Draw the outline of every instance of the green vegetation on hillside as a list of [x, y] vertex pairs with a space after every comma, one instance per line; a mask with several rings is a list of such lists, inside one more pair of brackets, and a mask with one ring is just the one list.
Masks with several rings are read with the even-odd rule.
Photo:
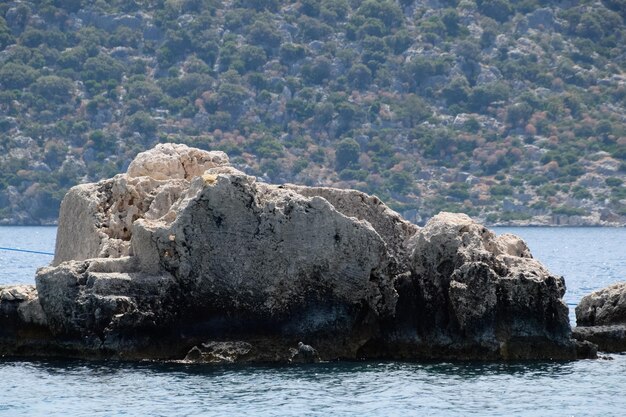
[[465, 212], [491, 222], [527, 220], [537, 216], [585, 216], [596, 212], [598, 220], [625, 222], [626, 204], [626, 1], [580, 1], [571, 6], [544, 0], [441, 0], [434, 9], [412, 0], [233, 0], [166, 0], [130, 1], [34, 0], [0, 5], [0, 216], [8, 222], [34, 223], [55, 218], [61, 196], [73, 184], [97, 180], [124, 170], [137, 153], [159, 142], [179, 142], [206, 149], [226, 150], [235, 166], [268, 181], [357, 188], [376, 195], [418, 223], [442, 209]]

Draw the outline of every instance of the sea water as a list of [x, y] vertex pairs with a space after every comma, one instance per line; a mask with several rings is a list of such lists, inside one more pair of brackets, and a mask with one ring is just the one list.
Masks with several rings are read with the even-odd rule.
[[[508, 415], [547, 416], [626, 415], [626, 355], [604, 355], [604, 359], [567, 362], [475, 363], [438, 362], [430, 363], [385, 362], [333, 363], [292, 366], [213, 366], [149, 363], [0, 360], [0, 416], [204, 416], [258, 416], [312, 415], [317, 416]], [[617, 281], [626, 281], [626, 229], [596, 228], [495, 228], [497, 233], [515, 233], [526, 240], [534, 256], [554, 273], [565, 276], [567, 288], [565, 300], [572, 310], [583, 295]], [[33, 283], [35, 270], [51, 261], [52, 256], [0, 251], [0, 285], [11, 283]], [[53, 252], [56, 228], [0, 227], [0, 246], [47, 252]]]

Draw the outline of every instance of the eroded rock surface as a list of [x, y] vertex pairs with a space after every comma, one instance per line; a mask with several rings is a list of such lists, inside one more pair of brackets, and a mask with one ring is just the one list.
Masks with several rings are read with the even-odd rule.
[[[577, 356], [562, 298], [565, 288], [562, 278], [552, 275], [532, 257], [524, 242], [511, 234], [498, 237], [464, 215], [442, 213], [431, 220], [423, 230], [407, 222], [377, 199], [357, 191], [264, 184], [228, 165], [226, 154], [193, 149], [182, 145], [161, 145], [137, 156], [126, 173], [101, 182], [73, 187], [62, 204], [54, 264], [37, 272], [37, 288], [9, 294], [0, 303], [14, 329], [27, 322], [44, 332], [50, 351], [63, 356], [170, 359], [214, 363], [247, 362], [311, 362], [338, 359], [397, 358], [510, 359], [547, 358], [572, 359]], [[36, 351], [36, 343], [11, 330], [2, 341], [5, 351], [20, 354], [15, 339]]]
[[131, 255], [130, 241], [132, 225], [139, 218], [156, 219], [168, 214], [172, 206], [188, 188], [190, 180], [211, 168], [228, 165], [228, 157], [221, 151], [208, 152], [175, 144], [159, 144], [152, 150], [140, 153], [130, 165], [126, 174], [122, 174], [95, 184], [85, 184], [74, 187], [66, 194], [61, 206], [55, 254], [53, 265], [58, 265], [62, 262], [72, 260], [82, 260], [99, 257], [117, 257]]
[[[456, 358], [462, 356], [484, 359], [559, 358], [572, 358], [575, 354], [576, 347], [570, 336], [567, 307], [562, 300], [565, 289], [563, 278], [553, 275], [533, 258], [523, 240], [511, 235], [497, 236], [463, 214], [441, 213], [431, 219], [423, 229], [413, 237], [410, 261], [411, 273], [397, 279], [396, 286], [399, 298], [394, 322], [384, 327], [389, 335], [383, 337], [383, 353], [390, 349], [386, 355], [413, 357], [417, 352], [426, 357]], [[375, 351], [381, 347], [374, 345], [370, 348]]]
[[140, 153], [131, 163], [128, 168], [127, 173], [129, 177], [148, 177], [158, 180], [182, 179], [189, 180], [202, 175], [208, 169], [216, 167], [228, 165], [229, 161], [228, 156], [224, 152], [218, 151], [208, 152], [178, 144], [159, 144], [153, 150]]
[[[397, 269], [395, 258], [390, 254], [384, 241], [368, 222], [343, 215], [326, 200], [319, 197], [306, 197], [289, 189], [255, 182], [254, 178], [233, 170], [223, 174], [208, 170], [204, 175], [193, 180], [188, 191], [176, 205], [177, 217], [173, 222], [144, 220], [136, 222], [133, 243], [135, 255], [146, 265], [157, 259], [162, 268], [174, 276], [185, 295], [186, 306], [181, 309], [181, 327], [188, 338], [224, 337], [226, 333], [232, 338], [280, 339], [293, 345], [301, 336], [315, 334], [319, 344], [324, 345], [328, 357], [355, 357], [362, 339], [372, 337], [376, 329], [368, 324], [366, 318], [393, 314], [396, 296], [391, 271]], [[337, 337], [338, 333], [351, 337]]]
[[391, 255], [393, 255], [401, 270], [409, 268], [406, 263], [407, 257], [407, 246], [409, 239], [418, 232], [419, 227], [403, 219], [400, 215], [389, 208], [379, 198], [354, 190], [345, 190], [323, 187], [308, 187], [288, 184], [284, 187], [291, 189], [304, 196], [311, 197], [320, 197], [332, 204], [335, 209], [346, 216], [369, 222], [369, 223], [385, 242]]
[[16, 285], [12, 286], [0, 286], [0, 355], [18, 355], [33, 356], [42, 355], [45, 351], [52, 352], [48, 343], [51, 339], [51, 335], [47, 326], [46, 316], [41, 307], [35, 286], [31, 285]]
[[618, 324], [626, 324], [626, 282], [614, 284], [602, 289], [593, 292], [583, 298], [576, 308], [576, 318], [578, 326], [594, 326]]
[[626, 282], [614, 284], [605, 288], [595, 291], [584, 297], [576, 308], [576, 314], [577, 326], [574, 330], [574, 337], [579, 340], [586, 340], [596, 344], [600, 350], [610, 352], [621, 352], [626, 351]]

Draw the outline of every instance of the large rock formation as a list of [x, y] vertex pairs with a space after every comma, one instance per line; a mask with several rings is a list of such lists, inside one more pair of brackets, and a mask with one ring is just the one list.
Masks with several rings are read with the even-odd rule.
[[[562, 298], [565, 288], [562, 278], [553, 275], [532, 258], [524, 242], [510, 234], [498, 237], [464, 215], [441, 213], [421, 229], [407, 222], [376, 198], [356, 191], [264, 184], [228, 165], [227, 155], [168, 144], [138, 155], [125, 174], [94, 184], [80, 185], [69, 191], [62, 204], [56, 253], [52, 266], [40, 269], [36, 277], [37, 293], [31, 288], [23, 301], [0, 301], [1, 310], [14, 327], [1, 335], [2, 352], [93, 357], [173, 359], [210, 362], [271, 361], [296, 362], [339, 359], [386, 358], [522, 359], [537, 358], [573, 359], [577, 356]], [[18, 330], [22, 322], [37, 327], [37, 339], [24, 337]]]
[[598, 349], [609, 352], [621, 352], [626, 351], [626, 282], [621, 282], [596, 291], [584, 297], [576, 308], [576, 314], [577, 326], [574, 330], [574, 337], [579, 340], [586, 340], [598, 345]]

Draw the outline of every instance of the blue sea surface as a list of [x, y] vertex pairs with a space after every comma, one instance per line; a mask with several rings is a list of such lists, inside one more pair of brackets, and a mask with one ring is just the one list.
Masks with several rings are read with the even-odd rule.
[[[129, 363], [113, 362], [0, 360], [0, 416], [289, 416], [294, 415], [327, 416], [411, 416], [415, 415], [490, 416], [626, 416], [626, 355], [613, 354], [602, 359], [567, 362], [482, 363], [421, 363], [387, 362], [335, 363], [292, 366], [234, 366], [218, 367], [151, 362]], [[568, 290], [565, 299], [571, 309], [586, 293], [618, 281], [626, 281], [626, 229], [594, 228], [495, 228], [497, 233], [515, 233], [526, 240], [534, 256], [554, 273], [565, 277]], [[0, 251], [0, 285], [10, 283], [33, 283], [36, 268], [50, 263], [52, 256]], [[0, 227], [0, 246], [53, 252], [55, 228]]]

